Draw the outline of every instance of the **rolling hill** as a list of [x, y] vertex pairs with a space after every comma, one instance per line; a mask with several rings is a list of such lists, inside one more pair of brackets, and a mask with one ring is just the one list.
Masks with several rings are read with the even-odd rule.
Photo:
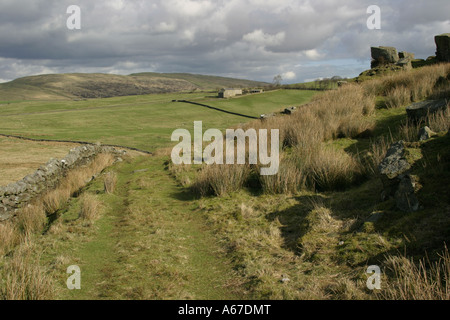
[[191, 74], [181, 74], [139, 73], [126, 76], [109, 74], [55, 74], [31, 76], [17, 79], [7, 83], [0, 84], [0, 101], [33, 100], [72, 100], [92, 98], [104, 98], [122, 96], [195, 91], [213, 90], [224, 87], [259, 87], [268, 85], [268, 83], [222, 77]]

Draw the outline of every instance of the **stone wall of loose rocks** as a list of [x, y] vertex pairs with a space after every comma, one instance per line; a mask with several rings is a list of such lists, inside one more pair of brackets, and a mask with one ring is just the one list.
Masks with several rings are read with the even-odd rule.
[[118, 158], [127, 151], [120, 151], [112, 147], [96, 145], [84, 145], [73, 149], [61, 160], [55, 159], [51, 159], [32, 174], [28, 175], [21, 180], [6, 186], [0, 186], [0, 221], [7, 220], [14, 216], [18, 209], [22, 208], [32, 200], [46, 191], [54, 188], [58, 185], [69, 170], [88, 164], [100, 153], [110, 153], [114, 155]]

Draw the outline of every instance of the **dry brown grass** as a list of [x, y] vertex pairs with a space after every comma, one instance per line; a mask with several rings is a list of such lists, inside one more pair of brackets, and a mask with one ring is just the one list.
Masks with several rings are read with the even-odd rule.
[[373, 175], [377, 175], [379, 172], [378, 166], [385, 157], [390, 146], [393, 142], [393, 138], [387, 138], [382, 136], [375, 141], [371, 143], [370, 148], [366, 156], [363, 160], [365, 170], [368, 174]]
[[20, 236], [18, 231], [16, 225], [9, 221], [5, 221], [0, 223], [0, 257], [6, 254], [7, 253], [14, 247], [18, 244], [20, 240]]
[[411, 101], [411, 91], [410, 89], [406, 87], [401, 86], [399, 87], [395, 87], [390, 90], [386, 95], [385, 101], [386, 107], [391, 108], [398, 108], [406, 105], [410, 103]]
[[390, 108], [405, 107], [408, 103], [422, 100], [426, 98], [439, 98], [448, 97], [448, 93], [450, 88], [449, 84], [438, 85], [438, 79], [447, 77], [450, 73], [450, 64], [439, 64], [409, 71], [405, 71], [364, 82], [362, 86], [366, 92], [373, 95], [385, 97], [386, 106]]
[[59, 185], [55, 189], [48, 192], [42, 197], [42, 201], [47, 212], [47, 213], [52, 214], [61, 208], [74, 193], [79, 191], [83, 187], [97, 174], [114, 162], [114, 156], [111, 154], [99, 154], [91, 163], [86, 166], [71, 170]]
[[429, 126], [432, 131], [437, 132], [444, 132], [450, 130], [450, 100], [446, 110], [437, 112], [437, 113], [430, 115], [427, 120]]
[[249, 175], [250, 170], [248, 165], [205, 165], [198, 174], [195, 181], [192, 186], [193, 191], [199, 195], [204, 196], [213, 194], [218, 196], [222, 196], [231, 192], [237, 191], [243, 186]]
[[343, 224], [342, 221], [338, 220], [333, 217], [333, 212], [322, 203], [318, 202], [316, 203], [312, 203], [312, 209], [305, 218], [302, 225], [303, 235], [298, 239], [298, 244], [304, 257], [308, 259], [314, 255], [316, 255], [318, 259], [325, 260], [330, 259], [337, 243], [336, 235], [339, 230], [343, 228]]
[[25, 236], [29, 236], [33, 234], [42, 232], [44, 228], [47, 223], [47, 219], [46, 212], [41, 202], [36, 204], [31, 204], [20, 210], [17, 216], [16, 224], [20, 231], [22, 231]]
[[87, 193], [86, 193], [81, 196], [80, 203], [80, 218], [87, 222], [87, 223], [91, 224], [93, 223], [100, 217], [102, 209], [103, 206], [101, 201], [94, 195]]
[[109, 172], [105, 174], [103, 179], [104, 185], [104, 192], [110, 194], [114, 193], [117, 183], [117, 174], [114, 172]]
[[447, 132], [450, 128], [450, 110], [447, 106], [447, 110], [442, 110], [432, 114], [430, 114], [425, 118], [417, 122], [408, 120], [401, 125], [399, 129], [399, 139], [404, 140], [410, 142], [418, 141], [419, 132], [422, 127], [427, 126], [433, 131], [437, 133], [442, 132]]
[[32, 253], [36, 249], [26, 242], [16, 250], [11, 258], [5, 261], [3, 269], [1, 270], [3, 282], [0, 288], [0, 299], [5, 300], [45, 300], [53, 298], [53, 286], [52, 281], [48, 274], [46, 274], [39, 264], [39, 258], [34, 257]]
[[439, 260], [433, 263], [424, 258], [416, 265], [411, 259], [401, 256], [388, 256], [386, 263], [388, 269], [394, 276], [385, 284], [386, 288], [380, 292], [380, 298], [392, 300], [450, 300], [450, 255], [446, 247]]
[[0, 137], [0, 185], [5, 185], [20, 180], [28, 174], [31, 174], [44, 164], [51, 158], [61, 158], [65, 156], [71, 148], [79, 145], [74, 144], [51, 142], [37, 142], [21, 140], [22, 139], [8, 138]]
[[[293, 160], [285, 159], [287, 160], [280, 159], [280, 165], [278, 173], [276, 175], [268, 176], [260, 176], [260, 181], [264, 192], [268, 194], [294, 194], [306, 186], [306, 176], [303, 171], [298, 168]], [[257, 171], [259, 172], [259, 168]]]

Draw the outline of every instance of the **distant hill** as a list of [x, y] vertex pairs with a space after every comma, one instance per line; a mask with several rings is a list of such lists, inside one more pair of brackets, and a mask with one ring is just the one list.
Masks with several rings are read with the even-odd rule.
[[224, 87], [258, 87], [270, 85], [268, 83], [222, 77], [181, 73], [166, 74], [160, 73], [139, 73], [126, 76], [122, 75], [102, 74], [55, 74], [32, 76], [17, 79], [7, 83], [0, 84], [0, 101], [17, 100], [69, 100], [89, 98], [103, 98], [121, 96], [176, 92], [182, 92], [198, 90], [204, 91], [213, 90]]

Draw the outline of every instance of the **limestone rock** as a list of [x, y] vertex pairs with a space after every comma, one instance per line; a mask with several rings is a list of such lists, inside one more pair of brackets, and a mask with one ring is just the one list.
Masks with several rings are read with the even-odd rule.
[[411, 60], [411, 61], [415, 59], [415, 55], [414, 53], [404, 52], [406, 51], [403, 51], [399, 52], [399, 59], [403, 59], [407, 58]]
[[447, 110], [447, 102], [444, 98], [443, 100], [428, 100], [420, 102], [415, 103], [406, 108], [407, 114], [409, 119], [413, 121], [419, 121], [423, 118], [425, 118], [428, 114], [432, 114], [442, 110]]
[[403, 58], [397, 62], [396, 65], [402, 67], [402, 68], [407, 70], [412, 69], [412, 60], [409, 58]]
[[429, 139], [433, 136], [436, 135], [428, 126], [424, 126], [426, 127], [421, 128], [418, 135], [419, 141], [424, 141]]
[[384, 189], [382, 196], [383, 201], [389, 198], [394, 198], [398, 209], [407, 212], [417, 211], [419, 208], [419, 202], [415, 194], [415, 189], [417, 181], [417, 178], [410, 175], [409, 171], [411, 167], [410, 163], [406, 160], [406, 151], [404, 141], [400, 141], [393, 144], [389, 149], [386, 156], [380, 164], [379, 169]]
[[399, 56], [396, 48], [392, 47], [386, 47], [380, 46], [382, 47], [371, 47], [371, 54], [372, 58], [374, 61], [373, 66], [381, 65], [386, 64], [394, 64], [398, 62], [399, 60]]
[[436, 56], [439, 61], [446, 62], [450, 62], [450, 33], [445, 33], [447, 34], [443, 34], [435, 36], [435, 42], [437, 47]]
[[403, 141], [399, 141], [391, 145], [391, 146], [387, 152], [386, 156], [380, 164], [379, 167], [380, 174], [384, 176], [388, 179], [393, 179], [406, 172], [410, 169], [410, 165], [406, 159], [405, 154], [405, 146]]
[[283, 113], [289, 115], [290, 115], [296, 111], [298, 109], [295, 107], [289, 107], [285, 109], [284, 109]]

